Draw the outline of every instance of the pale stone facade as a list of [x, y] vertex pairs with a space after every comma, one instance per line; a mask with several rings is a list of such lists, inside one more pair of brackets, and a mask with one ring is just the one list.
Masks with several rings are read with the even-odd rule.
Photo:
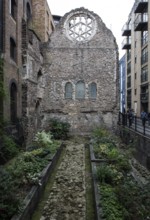
[[42, 127], [48, 126], [50, 118], [58, 118], [71, 124], [71, 132], [76, 133], [85, 133], [91, 131], [93, 127], [98, 126], [104, 123], [111, 128], [115, 126], [117, 121], [118, 103], [118, 50], [115, 38], [110, 30], [105, 25], [99, 16], [83, 8], [72, 10], [72, 11], [64, 15], [52, 34], [49, 42], [43, 45], [43, 51], [42, 51], [44, 58], [43, 75], [45, 79], [45, 90], [42, 102]]

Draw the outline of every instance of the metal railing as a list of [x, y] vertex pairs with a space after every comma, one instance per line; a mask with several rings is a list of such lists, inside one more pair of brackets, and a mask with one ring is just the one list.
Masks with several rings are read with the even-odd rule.
[[148, 137], [150, 137], [150, 120], [145, 120], [145, 121], [140, 118], [141, 117], [134, 116], [131, 118], [129, 118], [127, 113], [123, 113], [119, 112], [118, 124], [129, 128], [136, 132], [138, 132]]

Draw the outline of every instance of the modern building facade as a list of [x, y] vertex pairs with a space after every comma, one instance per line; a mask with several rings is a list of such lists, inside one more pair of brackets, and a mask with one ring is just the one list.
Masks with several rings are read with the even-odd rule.
[[120, 81], [120, 112], [124, 113], [126, 108], [126, 57], [125, 55], [120, 59], [119, 63]]
[[122, 36], [124, 36], [124, 39], [122, 43], [122, 49], [126, 49], [126, 108], [132, 108], [139, 117], [141, 111], [144, 110], [149, 113], [150, 109], [150, 56], [148, 55], [150, 52], [150, 37], [149, 33], [150, 29], [150, 0], [135, 0], [135, 2], [128, 17], [126, 24], [122, 27]]

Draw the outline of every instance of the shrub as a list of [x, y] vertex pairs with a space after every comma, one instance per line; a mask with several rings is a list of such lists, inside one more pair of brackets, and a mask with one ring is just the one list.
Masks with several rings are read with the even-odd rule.
[[3, 133], [1, 133], [0, 142], [0, 158], [1, 164], [2, 164], [6, 162], [18, 154], [19, 150], [16, 144], [12, 138]]
[[40, 131], [42, 132], [38, 132], [35, 136], [35, 140], [34, 140], [36, 144], [40, 147], [44, 147], [44, 148], [52, 144], [53, 143], [52, 138], [52, 136], [50, 132], [46, 133], [45, 131]]
[[101, 185], [100, 189], [101, 197], [102, 214], [102, 218], [104, 218], [106, 220], [123, 220], [124, 218], [125, 211], [123, 207], [120, 204], [117, 198], [113, 188], [112, 186], [105, 184], [107, 185]]
[[15, 183], [12, 178], [12, 177], [9, 172], [7, 172], [4, 168], [0, 167], [0, 219], [6, 220], [11, 219], [12, 215], [18, 210], [18, 207], [20, 203], [19, 200], [16, 195], [17, 190], [16, 187]]
[[109, 166], [105, 165], [101, 165], [97, 170], [96, 176], [98, 180], [102, 183], [106, 183], [111, 184], [113, 181], [113, 173], [111, 169], [110, 170]]
[[66, 139], [68, 136], [70, 125], [69, 123], [60, 121], [56, 119], [51, 119], [50, 122], [50, 130], [55, 140], [56, 139]]

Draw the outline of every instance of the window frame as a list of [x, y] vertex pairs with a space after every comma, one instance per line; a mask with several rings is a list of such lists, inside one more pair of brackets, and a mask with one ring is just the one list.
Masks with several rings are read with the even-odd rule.
[[[81, 80], [77, 82], [75, 86], [75, 98], [79, 100], [81, 100], [85, 99], [85, 82]], [[81, 88], [78, 88], [79, 84], [83, 85], [82, 91], [83, 89], [83, 95], [81, 96], [78, 94], [82, 93]]]
[[[97, 97], [97, 84], [95, 82], [91, 82], [88, 87], [89, 91], [89, 98], [95, 100]], [[95, 92], [94, 90], [94, 94], [95, 93], [93, 96], [92, 86], [94, 85]]]
[[[65, 99], [72, 99], [73, 97], [73, 86], [71, 82], [67, 82], [65, 85]], [[69, 89], [68, 86], [71, 86]], [[70, 90], [70, 91], [67, 90], [71, 89]], [[69, 94], [69, 95], [68, 96], [68, 94]]]

